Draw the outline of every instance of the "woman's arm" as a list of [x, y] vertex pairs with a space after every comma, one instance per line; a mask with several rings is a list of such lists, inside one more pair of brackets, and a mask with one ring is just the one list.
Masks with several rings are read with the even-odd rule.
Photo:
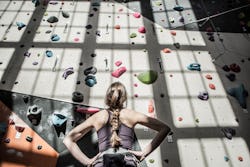
[[157, 148], [161, 143], [170, 131], [171, 130], [170, 127], [161, 121], [157, 119], [150, 117], [149, 117], [144, 114], [137, 112], [134, 113], [133, 118], [136, 123], [136, 124], [140, 124], [145, 126], [149, 128], [157, 131], [158, 132], [157, 134], [149, 144], [143, 149], [141, 154], [142, 154], [140, 158], [141, 161]]
[[64, 139], [63, 142], [68, 149], [75, 158], [83, 164], [85, 165], [89, 165], [92, 164], [93, 160], [93, 159], [88, 158], [80, 149], [76, 142], [81, 138], [88, 132], [93, 128], [94, 128], [94, 123], [96, 120], [96, 118], [95, 113], [94, 115], [90, 117], [82, 123], [74, 128], [75, 129], [72, 129]]

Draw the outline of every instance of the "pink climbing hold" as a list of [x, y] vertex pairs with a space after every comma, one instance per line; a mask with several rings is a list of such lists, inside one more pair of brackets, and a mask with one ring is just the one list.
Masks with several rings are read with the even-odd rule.
[[182, 117], [178, 117], [178, 121], [182, 122], [181, 121], [184, 119]]
[[78, 38], [74, 38], [74, 41], [77, 42], [81, 39]]
[[138, 87], [138, 83], [137, 85], [135, 82], [134, 87]]
[[122, 63], [121, 61], [116, 61], [115, 64], [118, 68]]
[[171, 35], [176, 36], [176, 31], [170, 31]]
[[78, 112], [88, 114], [93, 114], [101, 110], [99, 108], [89, 107], [80, 107], [78, 106], [75, 111]]
[[137, 98], [138, 96], [138, 94], [133, 94], [135, 95], [133, 96]]
[[243, 161], [243, 157], [239, 156], [238, 159], [239, 161]]
[[142, 33], [146, 33], [146, 30], [144, 26], [142, 26], [138, 28], [138, 32]]
[[127, 68], [126, 70], [126, 67], [122, 66], [124, 67], [121, 67], [111, 73], [112, 76], [118, 78], [125, 72], [126, 72]]
[[165, 53], [171, 53], [171, 50], [168, 48], [164, 48], [162, 51]]
[[136, 12], [132, 15], [136, 18], [140, 18], [141, 16], [141, 14], [137, 12]]
[[209, 85], [210, 89], [211, 89], [215, 90], [216, 89], [214, 84], [210, 83]]

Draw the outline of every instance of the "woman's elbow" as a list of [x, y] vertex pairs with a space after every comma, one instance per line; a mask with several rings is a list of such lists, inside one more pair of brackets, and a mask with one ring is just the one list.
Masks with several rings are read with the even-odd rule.
[[168, 125], [164, 125], [162, 128], [163, 133], [166, 135], [168, 135], [170, 133], [171, 129]]

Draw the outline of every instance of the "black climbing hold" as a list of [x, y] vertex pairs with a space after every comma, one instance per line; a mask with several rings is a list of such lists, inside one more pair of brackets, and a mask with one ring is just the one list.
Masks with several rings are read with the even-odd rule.
[[0, 65], [4, 63], [2, 62], [0, 62]]
[[87, 75], [92, 74], [92, 75], [96, 74], [97, 70], [97, 68], [93, 66], [92, 66], [88, 68], [87, 67], [84, 71], [84, 73], [87, 77]]
[[54, 16], [49, 17], [47, 20], [49, 23], [54, 23], [58, 22], [58, 18]]
[[21, 49], [22, 48], [26, 45], [21, 44], [23, 45], [20, 45]]
[[248, 61], [250, 61], [250, 58], [248, 58]]
[[162, 98], [165, 96], [162, 92], [160, 95], [161, 99]]
[[4, 27], [4, 24], [0, 25], [3, 27]]
[[52, 32], [51, 30], [48, 30], [44, 33], [48, 34]]
[[15, 81], [14, 85], [15, 83], [15, 85], [18, 84], [18, 81]]
[[82, 82], [78, 81], [75, 83], [79, 85], [79, 84]]
[[33, 21], [36, 21], [36, 19], [33, 19]]
[[95, 15], [93, 14], [89, 14], [89, 17], [93, 17]]
[[243, 63], [246, 61], [243, 59], [240, 61]]
[[132, 46], [133, 45], [136, 43], [132, 42]]
[[235, 81], [236, 77], [237, 76], [233, 73], [230, 73], [225, 76], [231, 81]]
[[79, 103], [83, 102], [84, 98], [82, 93], [80, 92], [76, 92], [78, 91], [74, 92], [73, 91], [72, 97], [72, 101], [75, 102], [79, 102]]
[[91, 56], [92, 57], [96, 57], [96, 54], [92, 53]]
[[29, 100], [29, 96], [25, 96], [24, 94], [23, 99], [24, 103], [26, 103], [27, 104]]
[[84, 64], [81, 62], [78, 64], [81, 66]]
[[174, 43], [173, 45], [178, 49], [180, 49], [180, 43]]
[[222, 68], [224, 71], [229, 72], [230, 70], [229, 66], [228, 65], [224, 65]]
[[93, 9], [95, 12], [99, 10], [98, 9], [94, 7]]
[[38, 145], [37, 148], [39, 150], [43, 149], [42, 148], [42, 145]]
[[30, 46], [33, 48], [36, 46], [32, 45]]
[[1, 81], [2, 84], [5, 84], [7, 82], [5, 81]]
[[32, 142], [33, 138], [29, 136], [27, 136], [26, 139], [26, 141], [31, 142]]
[[89, 24], [84, 27], [87, 29], [91, 29], [92, 27], [93, 26]]
[[26, 32], [29, 34], [32, 32], [29, 30]]
[[165, 159], [164, 162], [169, 163], [169, 160], [167, 159]]

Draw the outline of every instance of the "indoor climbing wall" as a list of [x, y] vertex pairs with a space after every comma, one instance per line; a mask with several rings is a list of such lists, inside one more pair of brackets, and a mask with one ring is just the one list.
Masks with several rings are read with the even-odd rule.
[[[247, 73], [249, 60], [245, 62], [247, 44], [241, 45], [234, 43], [234, 48], [241, 47], [240, 56], [243, 69], [239, 65], [239, 61], [235, 63], [223, 57], [227, 52], [222, 37], [215, 31], [223, 30], [227, 32], [241, 32], [248, 29], [248, 15], [245, 10], [239, 11], [233, 15], [239, 21], [231, 28], [225, 28], [219, 19], [212, 23], [206, 18], [210, 15], [223, 13], [228, 10], [246, 5], [245, 1], [223, 1], [224, 5], [216, 1], [197, 1], [155, 0], [121, 2], [110, 0], [96, 0], [92, 1], [82, 0], [34, 1], [33, 0], [0, 1], [0, 89], [7, 90], [1, 97], [8, 106], [23, 120], [30, 131], [34, 131], [39, 136], [51, 147], [54, 158], [58, 160], [56, 166], [75, 166], [79, 165], [64, 147], [62, 141], [69, 130], [85, 119], [85, 115], [77, 111], [92, 112], [104, 107], [104, 97], [108, 86], [115, 81], [120, 81], [126, 86], [128, 94], [128, 107], [161, 120], [169, 124], [173, 131], [156, 151], [149, 155], [141, 166], [155, 167], [176, 166], [188, 167], [193, 166], [202, 167], [226, 166], [244, 167], [250, 165], [249, 144], [249, 134], [242, 125], [248, 125], [246, 116], [235, 112], [235, 106], [247, 113], [247, 84], [240, 84], [240, 81], [245, 81], [247, 77], [240, 75], [240, 71]], [[135, 131], [138, 139], [137, 148], [144, 148], [156, 133], [142, 126], [136, 126]], [[33, 125], [26, 113], [33, 107], [42, 108], [43, 118], [39, 125]], [[90, 156], [96, 154], [96, 136], [93, 132], [80, 142], [83, 149], [89, 143]], [[84, 106], [76, 111], [76, 105]], [[25, 102], [26, 96], [31, 99]], [[85, 108], [91, 105], [91, 110]], [[245, 38], [244, 43], [250, 42]], [[5, 139], [5, 145], [9, 144]], [[8, 91], [17, 92], [12, 94]], [[6, 99], [7, 95], [10, 103]]]

